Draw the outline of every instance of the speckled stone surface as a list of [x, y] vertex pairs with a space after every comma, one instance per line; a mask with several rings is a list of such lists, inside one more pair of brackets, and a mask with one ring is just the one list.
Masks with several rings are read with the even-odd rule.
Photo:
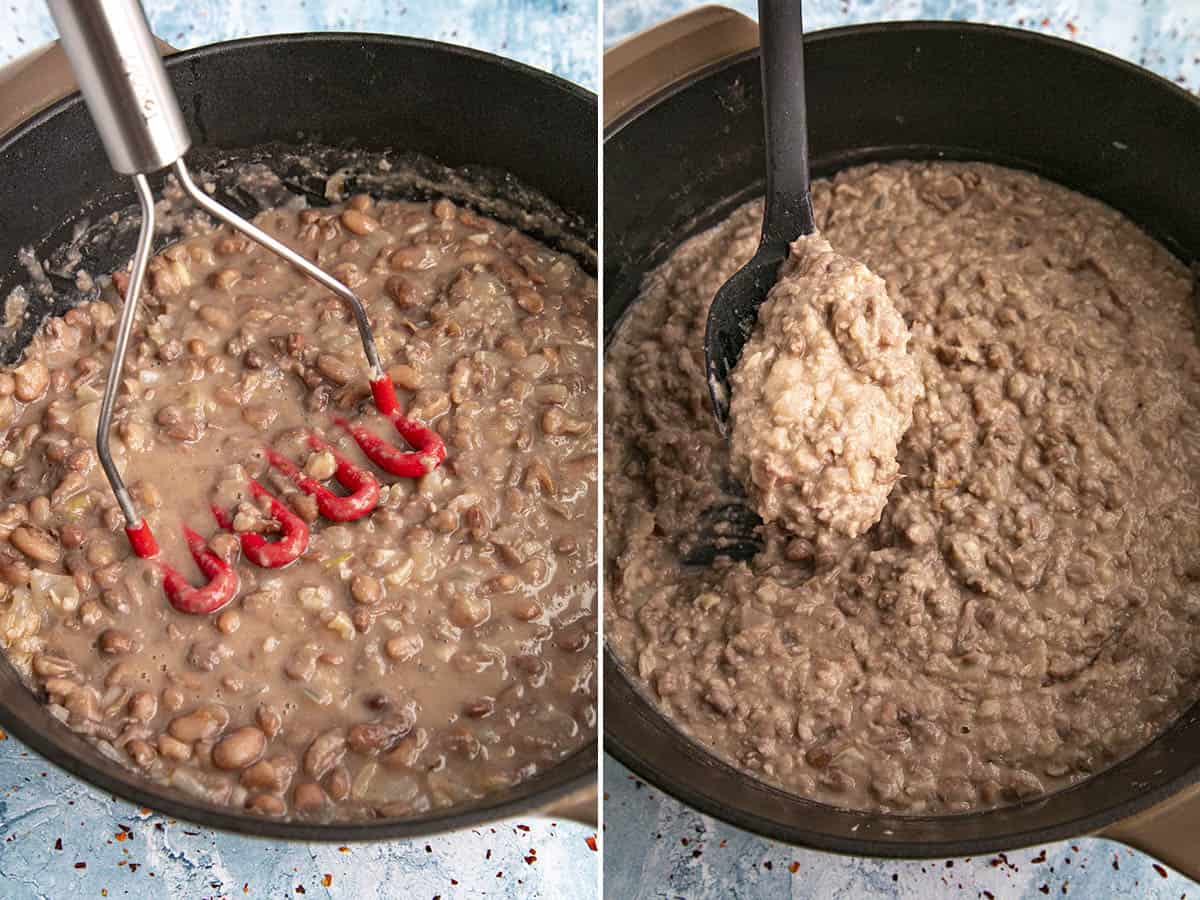
[[[605, 895], [624, 900], [659, 898], [746, 900], [785, 897], [819, 900], [878, 898], [917, 900], [948, 897], [1041, 900], [1046, 897], [1080, 897], [1092, 900], [1123, 897], [1168, 900], [1200, 897], [1200, 886], [1138, 852], [1106, 840], [1086, 839], [985, 858], [914, 862], [895, 862], [844, 857], [787, 847], [703, 816], [639, 782], [615, 760], [605, 759]], [[1080, 0], [1040, 3], [1017, 0], [804, 0], [805, 24], [810, 29], [894, 19], [959, 19], [1022, 27], [1087, 43], [1139, 63], [1195, 92], [1200, 86], [1200, 0]], [[605, 46], [700, 3], [682, 0], [605, 0]], [[754, 17], [757, 0], [735, 0], [724, 4]]]
[[[136, 809], [65, 775], [11, 737], [0, 742], [0, 900], [123, 897], [189, 899], [207, 898], [353, 898], [363, 900], [538, 897], [589, 900], [598, 896], [599, 855], [586, 843], [595, 831], [577, 824], [533, 818], [504, 821], [485, 828], [409, 842], [391, 842], [349, 847], [260, 841], [213, 832]], [[248, 0], [143, 0], [157, 34], [180, 49], [253, 34], [323, 30], [360, 31], [406, 34], [473, 46], [543, 68], [595, 90], [598, 84], [597, 9], [594, 3], [550, 0], [442, 0], [434, 4], [355, 0], [260, 2]], [[55, 32], [43, 0], [6, 0], [0, 7], [0, 65], [54, 38]]]
[[604, 896], [624, 900], [760, 900], [789, 897], [793, 900], [939, 900], [943, 898], [985, 898], [989, 900], [1043, 900], [1050, 898], [1181, 900], [1200, 897], [1200, 886], [1143, 854], [1106, 839], [1082, 839], [981, 857], [939, 860], [899, 861], [846, 857], [803, 849], [764, 839], [694, 811], [639, 780], [616, 761], [606, 757], [604, 776]]
[[[524, 62], [597, 90], [599, 73], [597, 49], [598, 6], [595, 0], [439, 0], [433, 4], [415, 0], [159, 0], [142, 0], [157, 36], [180, 49], [251, 35], [316, 31], [359, 31], [416, 36], [473, 47]], [[56, 38], [56, 32], [44, 0], [5, 0], [0, 6], [0, 64]]]

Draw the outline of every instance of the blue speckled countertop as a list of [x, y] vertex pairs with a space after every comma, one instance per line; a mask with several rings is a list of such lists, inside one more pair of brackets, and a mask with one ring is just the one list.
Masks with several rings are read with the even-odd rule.
[[[53, 767], [13, 738], [0, 741], [0, 900], [121, 897], [164, 898], [332, 898], [428, 900], [432, 898], [597, 898], [598, 854], [586, 843], [594, 830], [572, 823], [533, 818], [504, 821], [485, 828], [409, 842], [387, 842], [349, 847], [262, 841], [217, 833], [146, 812], [97, 791]], [[596, 89], [599, 69], [596, 48], [597, 9], [594, 3], [569, 0], [442, 0], [434, 5], [384, 0], [288, 0], [280, 3], [245, 0], [143, 0], [156, 33], [179, 49], [254, 34], [326, 30], [398, 33], [463, 44], [517, 59]], [[6, 0], [0, 8], [0, 65], [53, 39], [56, 33], [42, 0]]]
[[[1048, 897], [1080, 897], [1090, 900], [1125, 897], [1165, 900], [1200, 898], [1200, 886], [1140, 853], [1105, 839], [1084, 839], [983, 858], [930, 861], [891, 861], [844, 857], [795, 848], [761, 838], [693, 811], [636, 779], [614, 759], [604, 759], [605, 824], [605, 895], [623, 900], [670, 898], [738, 900], [785, 897], [819, 900], [877, 898], [924, 900], [947, 897], [1038, 900]], [[1138, 63], [1194, 91], [1200, 88], [1200, 0], [1063, 0], [1039, 3], [1022, 0], [805, 0], [805, 27], [812, 30], [871, 21], [899, 19], [960, 19], [1029, 28], [1093, 45]], [[604, 41], [606, 46], [700, 3], [689, 0], [605, 0]], [[723, 4], [755, 17], [757, 0], [732, 0]]]

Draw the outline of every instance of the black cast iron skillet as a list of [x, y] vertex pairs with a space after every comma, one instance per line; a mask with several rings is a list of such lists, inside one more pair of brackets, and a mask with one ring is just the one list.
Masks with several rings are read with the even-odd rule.
[[[364, 157], [374, 166], [382, 158], [413, 171], [390, 192], [408, 197], [444, 192], [521, 225], [572, 252], [594, 273], [597, 206], [596, 97], [560, 79], [494, 56], [428, 41], [356, 34], [317, 34], [248, 39], [171, 56], [166, 65], [197, 148], [197, 167], [213, 172], [225, 199], [252, 213], [259, 198], [246, 194], [230, 173], [239, 161], [258, 161], [280, 172], [290, 189], [322, 204], [325, 180], [296, 153], [298, 143], [315, 142], [317, 156], [329, 166], [346, 164], [352, 188]], [[51, 717], [0, 653], [0, 724], [55, 764], [107, 791], [174, 817], [225, 830], [277, 838], [347, 842], [420, 836], [519, 814], [586, 815], [587, 795], [593, 798], [597, 748], [595, 740], [542, 775], [474, 804], [406, 819], [324, 825], [269, 820], [229, 808], [211, 806], [170, 789], [146, 782], [110, 761]], [[114, 175], [77, 93], [43, 111], [0, 138], [0, 297], [29, 279], [16, 260], [20, 247], [38, 247], [40, 256], [60, 259], [76, 225], [133, 205], [128, 179]], [[79, 300], [69, 278], [52, 276], [50, 296], [32, 293], [27, 324], [0, 341], [0, 355], [11, 362], [43, 319]], [[119, 226], [94, 227], [78, 242], [92, 273], [102, 274], [124, 264], [132, 253], [132, 231]], [[520, 218], [517, 206], [535, 206], [537, 221]], [[379, 185], [363, 171], [358, 183], [372, 189]], [[56, 76], [37, 71], [32, 82]]]
[[[945, 158], [989, 161], [1036, 171], [1124, 211], [1189, 264], [1200, 258], [1200, 101], [1149, 72], [1075, 44], [1010, 29], [951, 23], [890, 23], [817, 32], [805, 41], [811, 159], [817, 176], [872, 160]], [[1194, 707], [1155, 741], [1129, 759], [1068, 790], [1012, 807], [947, 817], [906, 817], [852, 812], [790, 796], [724, 765], [669, 723], [610, 651], [605, 652], [605, 748], [633, 771], [691, 806], [767, 837], [828, 850], [871, 856], [936, 857], [980, 854], [1100, 831], [1141, 847], [1197, 878], [1200, 873], [1200, 709]], [[759, 68], [753, 28], [743, 19], [710, 7], [697, 12], [694, 30], [676, 20], [669, 35], [615, 48], [606, 60], [604, 323], [607, 340], [636, 295], [642, 277], [685, 238], [718, 222], [740, 203], [762, 193], [763, 154]], [[674, 69], [663, 80], [660, 62]]]

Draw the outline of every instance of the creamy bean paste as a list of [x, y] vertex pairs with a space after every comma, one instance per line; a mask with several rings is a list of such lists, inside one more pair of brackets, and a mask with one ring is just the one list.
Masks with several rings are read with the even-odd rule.
[[760, 308], [756, 326], [731, 376], [730, 438], [732, 470], [752, 494], [763, 521], [778, 522], [795, 535], [823, 544], [842, 536], [857, 537], [878, 521], [898, 473], [897, 446], [912, 421], [913, 402], [923, 391], [914, 358], [907, 353], [909, 330], [888, 296], [885, 282], [858, 261], [836, 254], [826, 239], [812, 234], [794, 241], [777, 282]]
[[683, 568], [679, 552], [704, 510], [728, 500], [730, 451], [712, 421], [704, 375], [702, 340], [707, 307], [720, 285], [751, 256], [758, 238], [762, 203], [747, 204], [719, 226], [684, 243], [652, 274], [613, 341], [606, 365], [606, 625], [609, 644], [668, 716], [690, 735], [743, 770], [800, 795], [853, 808], [911, 813], [944, 813], [1009, 803], [1069, 785], [1143, 746], [1200, 695], [1200, 360], [1188, 270], [1113, 209], [1031, 175], [982, 164], [898, 163], [854, 168], [814, 187], [819, 229], [837, 252], [861, 261], [881, 277], [906, 324], [923, 391], [898, 451], [900, 473], [879, 523], [831, 558], [813, 558], [813, 543], [772, 524], [762, 529], [766, 549], [749, 562]]
[[[242, 587], [234, 603], [212, 616], [181, 615], [167, 604], [158, 567], [130, 555], [119, 514], [92, 447], [119, 300], [114, 290], [45, 324], [17, 369], [0, 374], [0, 462], [6, 482], [0, 521], [0, 636], [10, 659], [58, 717], [112, 758], [202, 799], [271, 815], [322, 820], [406, 815], [473, 800], [531, 777], [562, 760], [595, 734], [594, 605], [596, 587], [595, 284], [570, 258], [453, 203], [378, 202], [361, 195], [342, 208], [264, 212], [258, 223], [356, 289], [368, 307], [380, 351], [409, 414], [445, 437], [447, 460], [421, 479], [396, 479], [372, 468], [333, 416], [361, 421], [389, 442], [402, 443], [391, 424], [372, 413], [363, 352], [350, 314], [342, 302], [257, 246], [227, 231], [200, 229], [153, 260], [116, 414], [114, 454], [161, 543], [163, 557], [201, 584], [180, 535], [184, 523], [209, 536], [212, 549], [236, 563]], [[381, 505], [370, 517], [341, 525], [318, 519], [314, 501], [266, 465], [268, 443], [317, 479], [329, 479], [334, 461], [303, 440], [310, 428], [384, 483]], [[247, 500], [247, 479], [254, 476], [313, 525], [309, 551], [286, 570], [260, 569], [239, 558], [235, 536], [216, 530], [210, 503], [235, 511], [237, 530], [271, 530], [271, 519]]]

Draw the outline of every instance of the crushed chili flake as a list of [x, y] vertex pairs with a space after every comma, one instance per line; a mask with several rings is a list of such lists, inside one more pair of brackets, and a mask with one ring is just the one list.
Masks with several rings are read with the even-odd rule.
[[339, 846], [338, 848], [339, 852], [346, 853], [350, 851], [350, 848], [347, 846]]
[[764, 862], [763, 867], [769, 871], [773, 871], [773, 862], [769, 860]]
[[87, 869], [87, 863], [81, 861], [74, 864], [74, 869]]
[[793, 861], [789, 866], [789, 873], [793, 874], [797, 873], [800, 867], [800, 863], [797, 861]]
[[62, 838], [57, 838], [54, 844], [54, 850], [60, 851], [63, 849]]
[[524, 861], [528, 864], [531, 865], [537, 861], [536, 855], [529, 855], [524, 857]]
[[332, 873], [325, 873], [322, 878], [322, 886], [327, 888], [332, 886], [333, 878]]
[[1046, 862], [1047, 856], [1045, 849], [1043, 849], [1039, 854], [1030, 860], [1031, 864], [1032, 863], [1038, 864]]
[[490, 848], [486, 851], [485, 858], [486, 860], [490, 860], [492, 856], [492, 851]]
[[517, 824], [519, 825], [514, 826], [519, 830], [526, 832], [530, 832], [530, 827], [526, 825]]
[[1073, 35], [1077, 33], [1078, 29], [1076, 25], [1072, 22], [1068, 22], [1066, 25], [1067, 30]]
[[249, 891], [249, 887], [248, 882], [247, 882], [243, 884], [243, 893], [248, 895]]
[[141, 864], [130, 862], [128, 866], [131, 872], [136, 872]]
[[594, 852], [598, 851], [597, 840], [595, 834], [586, 838], [585, 841], [589, 848]]
[[455, 879], [451, 878], [450, 881], [451, 886], [456, 886], [460, 883]]
[[0, 741], [9, 739], [6, 733], [3, 729], [0, 729]]
[[114, 837], [117, 841], [122, 842], [126, 840], [128, 836], [127, 832], [122, 831], [114, 834]]
[[298, 885], [295, 889], [295, 892], [299, 894], [306, 894], [306, 890], [302, 885]]
[[1153, 864], [1154, 870], [1164, 879], [1168, 878], [1168, 873], [1166, 869], [1162, 866], [1158, 864]]

